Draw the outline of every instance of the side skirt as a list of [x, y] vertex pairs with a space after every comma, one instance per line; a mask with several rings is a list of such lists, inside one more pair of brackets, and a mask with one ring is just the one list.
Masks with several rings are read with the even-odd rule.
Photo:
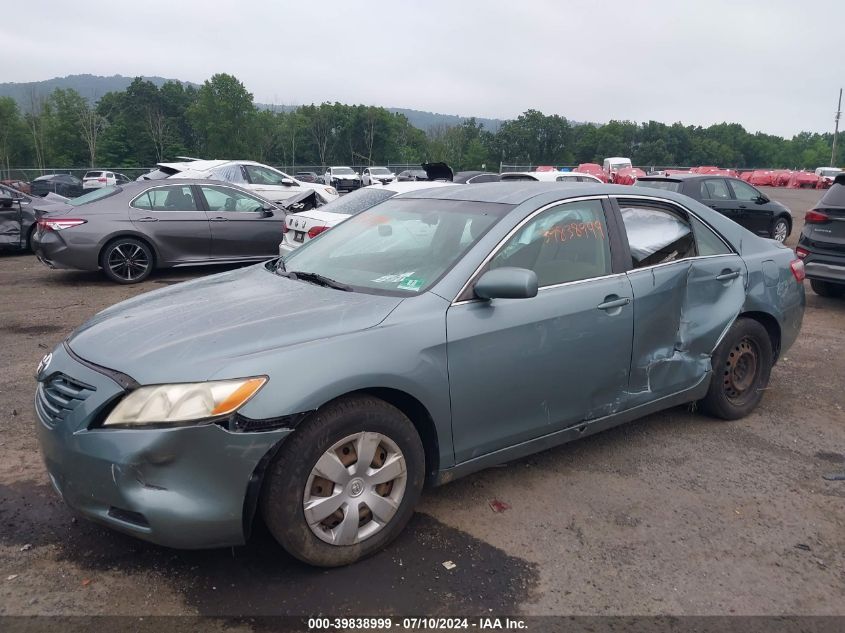
[[660, 411], [702, 399], [708, 391], [712, 372], [707, 372], [698, 384], [688, 389], [616, 414], [581, 422], [561, 430], [463, 462], [450, 468], [439, 471], [434, 478], [434, 485], [442, 485], [469, 474], [561, 445], [620, 425]]

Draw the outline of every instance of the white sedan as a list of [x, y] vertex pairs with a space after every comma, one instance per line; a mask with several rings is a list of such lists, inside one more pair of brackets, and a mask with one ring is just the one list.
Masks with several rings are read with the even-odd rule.
[[281, 203], [290, 198], [311, 190], [315, 191], [321, 203], [325, 204], [335, 200], [340, 196], [334, 187], [313, 183], [302, 182], [273, 167], [252, 161], [242, 160], [194, 160], [189, 162], [175, 163], [158, 163], [158, 171], [171, 177], [197, 179], [210, 179], [232, 183], [249, 190], [274, 203]]
[[363, 170], [362, 177], [362, 182], [365, 187], [373, 184], [388, 184], [392, 182], [396, 179], [396, 174], [384, 167], [368, 167]]
[[332, 203], [315, 209], [287, 215], [283, 231], [283, 239], [279, 246], [279, 255], [285, 256], [303, 244], [355, 214], [362, 212], [389, 198], [399, 194], [417, 190], [448, 186], [465, 186], [456, 183], [436, 181], [415, 181], [411, 182], [393, 182], [386, 185], [374, 185], [362, 188], [346, 195]]
[[569, 171], [571, 172], [550, 171], [543, 171], [539, 172], [505, 172], [500, 175], [500, 181], [504, 182], [511, 181], [530, 181], [553, 182], [580, 182], [599, 183], [603, 182], [598, 178], [588, 173]]

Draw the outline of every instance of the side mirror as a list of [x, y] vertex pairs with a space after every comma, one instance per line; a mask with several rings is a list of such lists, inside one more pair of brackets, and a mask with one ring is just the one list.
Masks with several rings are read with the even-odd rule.
[[0, 200], [0, 208], [11, 208], [14, 201], [10, 198], [3, 198], [1, 199]]
[[275, 209], [272, 207], [268, 205], [263, 205], [260, 210], [262, 214], [262, 217], [273, 217]]
[[770, 200], [767, 196], [763, 195], [759, 195], [757, 199], [757, 203], [760, 204], [764, 204], [770, 202]]
[[538, 291], [538, 280], [535, 271], [522, 268], [505, 267], [488, 271], [481, 276], [474, 286], [474, 293], [479, 298], [487, 300], [498, 298], [516, 299], [531, 298], [536, 296]]
[[294, 186], [296, 183], [293, 179], [289, 178], [282, 178], [280, 182], [283, 186]]

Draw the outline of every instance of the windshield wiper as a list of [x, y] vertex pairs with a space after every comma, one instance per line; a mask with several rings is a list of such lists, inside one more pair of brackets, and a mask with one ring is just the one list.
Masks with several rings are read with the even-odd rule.
[[296, 280], [300, 279], [323, 286], [335, 289], [349, 292], [353, 291], [352, 287], [315, 272], [291, 271], [286, 271], [282, 268], [280, 272], [277, 268], [277, 274]]

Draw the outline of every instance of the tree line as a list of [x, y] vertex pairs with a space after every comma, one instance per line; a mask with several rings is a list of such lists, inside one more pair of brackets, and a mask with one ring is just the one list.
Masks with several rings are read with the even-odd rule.
[[[180, 156], [251, 159], [275, 165], [375, 164], [444, 161], [456, 169], [497, 169], [500, 163], [566, 165], [600, 161], [607, 156], [629, 156], [637, 166], [716, 165], [726, 167], [813, 168], [829, 164], [833, 135], [803, 132], [789, 139], [761, 133], [750, 133], [737, 123], [721, 123], [707, 127], [650, 122], [611, 121], [606, 124], [574, 124], [563, 117], [529, 110], [492, 132], [470, 118], [455, 126], [437, 126], [425, 132], [411, 125], [405, 116], [374, 106], [322, 103], [281, 110], [257, 108], [252, 95], [236, 77], [217, 73], [198, 88], [171, 81], [159, 86], [137, 77], [125, 91], [105, 93], [94, 105], [72, 89], [57, 89], [47, 96], [33, 94], [22, 108], [12, 98], [0, 98], [0, 170], [15, 167], [145, 167]], [[839, 138], [836, 165], [845, 164], [845, 142]]]

